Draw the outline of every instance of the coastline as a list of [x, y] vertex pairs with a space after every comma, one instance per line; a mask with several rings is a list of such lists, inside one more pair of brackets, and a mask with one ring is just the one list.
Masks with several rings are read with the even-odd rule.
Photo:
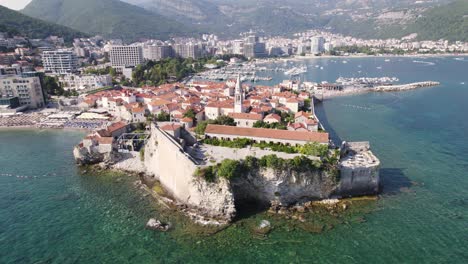
[[417, 54], [395, 55], [391, 54], [373, 55], [353, 55], [345, 56], [323, 55], [322, 56], [306, 55], [304, 56], [294, 55], [290, 57], [280, 58], [275, 58], [257, 59], [256, 62], [261, 64], [264, 63], [269, 63], [277, 61], [299, 61], [311, 59], [348, 59], [371, 58], [406, 58], [404, 57], [411, 58], [423, 58], [428, 57], [426, 58], [447, 57], [468, 57], [468, 53], [459, 54], [449, 53], [447, 54]]
[[35, 130], [39, 131], [44, 130], [58, 130], [76, 132], [81, 132], [90, 133], [94, 130], [85, 129], [81, 128], [63, 128], [45, 127], [43, 128], [35, 126], [0, 126], [0, 132], [4, 131], [15, 130]]

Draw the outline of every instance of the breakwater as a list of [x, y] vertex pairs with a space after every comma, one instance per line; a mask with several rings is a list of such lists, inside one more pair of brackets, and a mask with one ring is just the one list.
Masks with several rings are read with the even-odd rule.
[[423, 82], [419, 82], [406, 84], [398, 85], [382, 86], [378, 86], [370, 89], [377, 92], [383, 92], [400, 91], [404, 91], [421, 88], [428, 87], [439, 86], [441, 82], [429, 81], [425, 81]]
[[423, 82], [417, 82], [405, 84], [397, 85], [390, 85], [370, 87], [346, 86], [341, 90], [327, 90], [315, 93], [314, 98], [320, 101], [325, 99], [342, 96], [353, 95], [374, 92], [392, 92], [407, 91], [426, 87], [430, 87], [439, 86], [441, 82], [429, 81], [425, 81]]

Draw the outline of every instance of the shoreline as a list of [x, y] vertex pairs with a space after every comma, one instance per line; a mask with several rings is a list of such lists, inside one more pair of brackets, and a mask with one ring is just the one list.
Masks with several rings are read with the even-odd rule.
[[256, 59], [256, 63], [269, 63], [277, 61], [289, 61], [293, 60], [298, 61], [310, 59], [348, 59], [371, 58], [418, 58], [424, 57], [428, 58], [445, 57], [468, 57], [468, 53], [458, 54], [448, 53], [450, 54], [418, 54], [396, 55], [389, 54], [381, 55], [358, 55], [340, 56], [328, 55], [316, 56], [308, 55], [304, 56], [294, 55], [290, 57], [280, 58], [276, 58]]

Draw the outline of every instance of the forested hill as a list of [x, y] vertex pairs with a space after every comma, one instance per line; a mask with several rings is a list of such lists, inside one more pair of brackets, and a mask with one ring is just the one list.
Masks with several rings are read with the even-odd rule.
[[0, 5], [0, 32], [6, 32], [12, 35], [20, 35], [31, 38], [45, 38], [51, 35], [63, 36], [66, 42], [71, 42], [74, 38], [86, 36], [86, 34], [80, 32], [67, 27], [48, 22], [27, 16], [21, 13], [7, 8]]
[[193, 33], [193, 28], [182, 24], [167, 17], [154, 13], [143, 8], [115, 0], [34, 0], [21, 11], [30, 16], [63, 25], [90, 34], [97, 34], [113, 38], [118, 38], [130, 41], [140, 38], [147, 38], [166, 39], [173, 35], [187, 35]]
[[468, 0], [459, 0], [449, 4], [429, 10], [423, 14], [421, 18], [417, 19], [416, 22], [408, 27], [407, 32], [414, 32], [418, 33], [420, 39], [440, 39], [468, 41]]
[[440, 39], [468, 41], [468, 0], [436, 0], [424, 1], [402, 0], [311, 0], [305, 1], [299, 0], [131, 0], [33, 0], [22, 12], [30, 16], [73, 28], [92, 35], [99, 34], [107, 37], [123, 39], [129, 41], [145, 38], [167, 39], [172, 36], [194, 36], [201, 32], [209, 32], [225, 37], [238, 37], [239, 33], [253, 30], [265, 35], [288, 35], [310, 29], [319, 29], [364, 38], [399, 38], [412, 33], [418, 33], [418, 40], [436, 40]]

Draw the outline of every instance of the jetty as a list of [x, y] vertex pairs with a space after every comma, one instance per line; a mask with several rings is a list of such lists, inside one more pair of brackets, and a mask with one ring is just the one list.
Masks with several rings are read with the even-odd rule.
[[426, 81], [422, 82], [418, 82], [398, 85], [392, 85], [392, 84], [369, 87], [358, 85], [352, 85], [344, 86], [340, 89], [328, 89], [328, 87], [318, 89], [314, 89], [314, 97], [317, 101], [321, 101], [325, 99], [334, 97], [366, 93], [371, 92], [390, 92], [407, 91], [420, 88], [429, 87], [439, 86], [441, 82], [431, 81]]
[[407, 84], [398, 85], [382, 86], [378, 86], [373, 88], [374, 91], [381, 92], [400, 91], [410, 90], [419, 88], [428, 87], [439, 86], [441, 82], [430, 81], [427, 81], [423, 82], [419, 82]]

